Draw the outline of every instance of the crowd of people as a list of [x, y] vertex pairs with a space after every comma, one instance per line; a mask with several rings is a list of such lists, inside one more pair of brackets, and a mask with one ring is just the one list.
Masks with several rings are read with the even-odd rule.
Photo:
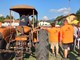
[[[59, 27], [56, 26], [55, 23], [51, 23], [51, 27], [49, 28], [41, 28], [47, 30], [49, 34], [49, 41], [51, 46], [52, 54], [53, 56], [58, 57], [59, 55], [59, 45], [61, 44], [63, 48], [63, 56], [62, 60], [68, 60], [68, 56], [70, 51], [71, 45], [74, 45], [74, 40], [78, 40], [76, 39], [80, 38], [80, 23], [79, 21], [77, 25], [73, 24], [69, 24], [67, 19], [65, 17], [65, 20], [63, 22], [63, 26]], [[78, 49], [78, 56], [80, 56], [80, 49]], [[56, 50], [54, 50], [54, 47], [56, 47]], [[55, 55], [55, 53], [56, 53], [56, 54]]]

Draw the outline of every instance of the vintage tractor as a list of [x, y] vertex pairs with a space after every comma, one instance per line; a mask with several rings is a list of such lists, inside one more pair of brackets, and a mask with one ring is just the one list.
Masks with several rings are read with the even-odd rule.
[[[8, 52], [10, 53], [13, 52], [15, 53], [15, 59], [18, 60], [24, 60], [24, 54], [28, 53], [29, 54], [33, 53], [32, 52], [31, 47], [34, 46], [35, 47], [36, 55], [35, 53], [36, 59], [37, 60], [48, 60], [48, 34], [46, 30], [43, 30], [39, 28], [37, 28], [37, 29], [34, 33], [33, 30], [37, 27], [38, 19], [38, 13], [36, 9], [34, 7], [25, 5], [17, 5], [19, 6], [14, 6], [10, 8], [10, 17], [11, 15], [11, 11], [15, 11], [15, 12], [19, 13], [21, 20], [20, 18], [19, 26], [11, 26], [3, 27], [3, 25], [0, 29], [0, 53], [1, 53], [5, 52], [3, 53]], [[30, 16], [32, 16], [32, 21], [30, 25], [29, 21], [25, 21], [29, 19], [26, 18]], [[34, 21], [35, 16], [36, 18]], [[3, 58], [2, 60], [4, 60]]]

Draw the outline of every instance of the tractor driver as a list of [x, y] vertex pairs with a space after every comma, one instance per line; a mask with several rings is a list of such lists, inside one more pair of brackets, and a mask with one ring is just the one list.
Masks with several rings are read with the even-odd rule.
[[22, 15], [20, 19], [20, 21], [19, 25], [22, 26], [28, 26], [30, 23], [28, 14], [27, 16], [23, 15]]
[[29, 16], [30, 15], [24, 16], [26, 15], [22, 15], [20, 19], [20, 24], [19, 22], [20, 29], [18, 29], [21, 34], [23, 35], [24, 33], [24, 27], [28, 27], [28, 29], [30, 25]]

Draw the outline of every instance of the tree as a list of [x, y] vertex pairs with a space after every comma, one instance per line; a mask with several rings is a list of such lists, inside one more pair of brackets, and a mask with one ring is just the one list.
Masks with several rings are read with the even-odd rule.
[[76, 12], [77, 20], [79, 20], [80, 22], [80, 9]]
[[55, 23], [59, 25], [62, 25], [62, 22], [64, 17], [65, 16], [61, 15], [59, 16], [55, 19]]
[[6, 19], [10, 19], [10, 16], [8, 15], [7, 14]]
[[59, 15], [56, 19], [56, 20], [60, 20], [63, 16], [62, 14], [60, 17]]
[[[8, 15], [7, 14], [6, 19], [10, 19], [10, 16]], [[15, 17], [11, 16], [11, 20], [12, 19]]]
[[5, 18], [3, 17], [5, 16], [1, 16], [0, 18], [0, 22], [3, 22]]

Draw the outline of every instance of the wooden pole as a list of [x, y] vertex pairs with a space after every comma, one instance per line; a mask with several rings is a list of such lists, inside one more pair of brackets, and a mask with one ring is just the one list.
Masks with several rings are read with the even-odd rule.
[[32, 17], [33, 21], [33, 29], [34, 27], [34, 9], [33, 12], [33, 19]]
[[36, 21], [37, 21], [36, 25], [38, 25], [38, 13], [36, 16]]
[[[32, 22], [33, 23], [32, 26], [32, 30], [34, 30], [34, 9], [33, 11]], [[34, 41], [34, 35], [33, 37], [34, 33], [33, 31], [32, 36], [32, 41]]]
[[69, 16], [70, 14], [70, 0], [69, 1]]
[[10, 11], [10, 21], [11, 19], [11, 9]]
[[11, 15], [12, 17], [11, 9], [10, 11], [10, 26], [11, 24]]
[[[36, 22], [37, 20], [36, 26], [37, 28], [38, 24], [38, 13], [36, 16]], [[37, 33], [37, 42], [39, 42], [38, 35], [38, 30]]]

